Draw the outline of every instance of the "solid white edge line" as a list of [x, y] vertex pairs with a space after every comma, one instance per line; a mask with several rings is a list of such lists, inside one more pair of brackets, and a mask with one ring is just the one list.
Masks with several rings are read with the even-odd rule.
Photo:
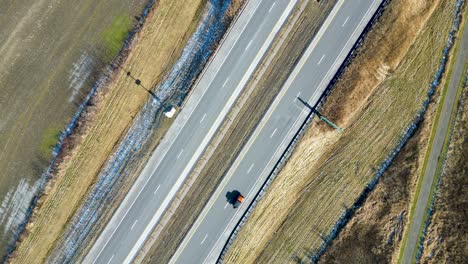
[[170, 203], [182, 184], [208, 143], [215, 133], [234, 103], [255, 69], [256, 69], [258, 64], [280, 30], [286, 19], [297, 1], [298, 0], [294, 0], [289, 3], [287, 8], [277, 22], [251, 64], [233, 93], [229, 99], [225, 107], [218, 116], [215, 122], [187, 165], [181, 175], [173, 186], [161, 205], [130, 252], [124, 261], [124, 263], [130, 263], [133, 259], [149, 235], [168, 205]]

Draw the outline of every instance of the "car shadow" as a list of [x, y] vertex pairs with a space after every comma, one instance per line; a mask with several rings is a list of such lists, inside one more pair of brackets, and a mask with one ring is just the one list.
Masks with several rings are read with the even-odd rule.
[[226, 197], [227, 202], [232, 205], [234, 205], [238, 196], [240, 195], [240, 192], [236, 190], [234, 190], [230, 192], [227, 192], [225, 197]]

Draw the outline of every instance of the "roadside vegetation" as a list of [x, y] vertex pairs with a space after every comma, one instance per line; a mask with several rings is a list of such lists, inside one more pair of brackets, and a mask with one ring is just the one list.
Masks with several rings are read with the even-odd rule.
[[[442, 104], [450, 82], [446, 81], [437, 93], [424, 116], [424, 120], [418, 130], [383, 176], [375, 189], [347, 226], [343, 230], [340, 235], [320, 260], [324, 263], [346, 263], [348, 259], [356, 259], [365, 262], [382, 262], [389, 263], [402, 257], [402, 250], [399, 245], [404, 246], [405, 242], [403, 230], [409, 227], [410, 208], [412, 208], [418, 188], [419, 182], [427, 164], [427, 155], [435, 133], [436, 124], [442, 109]], [[458, 32], [455, 45], [450, 58], [445, 79], [450, 79], [456, 57], [460, 55], [457, 51], [460, 47], [463, 25]], [[445, 250], [438, 250], [439, 256], [444, 256], [445, 260], [454, 260], [453, 256], [448, 257]], [[421, 262], [427, 263], [435, 250], [432, 245], [428, 258]], [[459, 260], [463, 249], [453, 251], [458, 253]], [[450, 204], [446, 201], [457, 202], [459, 198], [452, 200], [445, 200], [446, 204]], [[454, 209], [455, 214], [462, 213], [460, 209]], [[457, 238], [453, 241], [463, 241], [463, 237]], [[463, 128], [455, 130], [464, 134]], [[426, 241], [436, 241], [432, 237]], [[444, 263], [440, 260], [433, 263]], [[459, 114], [464, 110], [459, 108]], [[439, 238], [439, 242], [446, 240]], [[465, 8], [465, 16], [468, 9]], [[454, 197], [462, 197], [461, 194]], [[461, 25], [465, 24], [464, 20]]]
[[[62, 234], [68, 221], [86, 196], [87, 192], [94, 182], [101, 168], [143, 104], [148, 98], [148, 94], [142, 89], [134, 84], [134, 80], [127, 77], [125, 72], [116, 70], [107, 86], [100, 90], [91, 103], [73, 138], [67, 142], [65, 154], [61, 156], [61, 162], [40, 199], [37, 206], [18, 243], [16, 249], [9, 260], [14, 263], [37, 263], [45, 260]], [[143, 28], [139, 31], [121, 63], [123, 68], [131, 70], [132, 74], [140, 78], [145, 86], [151, 87], [157, 83], [172, 66], [179, 56], [188, 38], [198, 22], [197, 17], [198, 11], [205, 2], [201, 0], [194, 1], [172, 0], [162, 1], [157, 3], [150, 12]], [[127, 30], [127, 19], [119, 18], [109, 28], [109, 41], [108, 45], [115, 45], [122, 37]]]
[[[390, 2], [381, 17], [368, 34], [352, 63], [345, 71], [324, 102], [322, 114], [344, 128], [345, 132], [341, 134], [319, 121], [314, 121], [297, 146], [291, 157], [238, 234], [225, 259], [226, 263], [282, 263], [307, 261], [321, 246], [344, 211], [351, 207], [369, 181], [373, 179], [378, 168], [398, 143], [408, 125], [413, 121], [427, 95], [427, 91], [439, 64], [453, 18], [454, 2], [448, 0], [432, 1], [400, 0]], [[391, 241], [399, 239], [402, 229], [400, 218], [405, 217], [402, 211], [411, 195], [406, 184], [412, 184], [413, 180], [406, 177], [420, 168], [412, 161], [421, 162], [421, 155], [407, 154], [398, 158], [396, 163], [403, 165], [390, 168], [386, 175], [397, 174], [393, 178], [384, 177], [382, 181], [389, 183], [378, 187], [378, 192], [372, 194], [377, 200], [367, 205], [386, 215], [381, 217], [368, 214], [357, 219], [375, 219], [377, 225], [362, 225], [360, 236], [350, 239], [344, 252], [338, 260], [325, 256], [323, 262], [349, 263], [350, 258], [357, 261], [375, 263], [384, 262], [399, 244], [392, 242], [387, 246], [379, 244], [369, 248], [371, 241], [367, 241], [368, 237], [387, 242], [391, 232], [395, 231]], [[412, 139], [406, 148], [417, 153], [424, 151], [426, 139], [423, 134], [420, 138]], [[389, 194], [385, 192], [387, 186], [393, 184], [403, 187], [399, 192]], [[388, 201], [398, 201], [390, 207]], [[386, 202], [379, 203], [379, 196]], [[428, 128], [420, 128], [419, 134]], [[430, 107], [428, 113], [434, 110]]]
[[276, 39], [271, 50], [264, 60], [262, 66], [258, 69], [217, 134], [198, 164], [181, 192], [184, 196], [177, 198], [179, 204], [177, 208], [169, 210], [171, 215], [166, 217], [167, 224], [163, 227], [155, 230], [159, 233], [145, 260], [148, 263], [159, 262], [163, 263], [168, 262], [192, 225], [244, 145], [273, 100], [304, 50], [317, 31], [336, 1], [329, 1], [320, 5], [313, 1], [301, 1], [297, 5], [295, 10], [279, 34], [281, 37]]

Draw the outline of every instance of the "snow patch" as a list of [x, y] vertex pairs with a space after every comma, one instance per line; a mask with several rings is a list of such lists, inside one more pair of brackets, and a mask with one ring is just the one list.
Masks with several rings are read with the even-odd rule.
[[86, 81], [92, 73], [93, 65], [93, 60], [91, 56], [90, 57], [86, 51], [81, 54], [79, 59], [75, 62], [73, 64], [70, 74], [69, 78], [70, 82], [68, 89], [73, 91], [68, 100], [69, 102], [73, 102]]

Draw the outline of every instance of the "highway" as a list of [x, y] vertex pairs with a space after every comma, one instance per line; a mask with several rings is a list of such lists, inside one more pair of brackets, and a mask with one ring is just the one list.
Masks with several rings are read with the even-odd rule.
[[148, 163], [84, 259], [83, 263], [128, 263], [132, 262], [182, 185], [251, 76], [294, 7], [298, 0], [249, 0], [243, 11], [233, 26], [211, 62], [197, 83], [182, 109], [160, 144], [153, 153]]
[[[358, 0], [348, 1], [340, 0], [335, 6], [312, 42], [291, 74], [268, 111], [228, 172], [220, 185], [196, 221], [171, 260], [171, 263], [216, 263], [223, 247], [254, 195], [270, 173], [296, 132], [305, 120], [310, 110], [300, 100], [306, 101], [311, 106], [316, 104], [331, 80], [370, 20], [382, 2], [381, 0]], [[235, 209], [227, 202], [226, 194], [234, 190], [240, 191], [245, 197], [245, 201], [240, 208]]]
[[[429, 158], [423, 175], [421, 188], [417, 196], [414, 198], [416, 202], [414, 212], [410, 215], [409, 228], [406, 235], [407, 238], [406, 243], [403, 247], [403, 254], [398, 262], [407, 264], [416, 262], [416, 256], [419, 244], [419, 240], [422, 234], [422, 228], [425, 222], [428, 207], [431, 201], [431, 193], [432, 187], [437, 179], [438, 175], [436, 175], [440, 159], [444, 157], [442, 152], [444, 144], [449, 144], [449, 142], [445, 142], [447, 134], [450, 132], [450, 120], [457, 96], [457, 92], [461, 81], [465, 74], [464, 67], [468, 60], [468, 27], [464, 27], [464, 32], [459, 32], [464, 35], [460, 40], [459, 47], [454, 57], [455, 61], [444, 101], [439, 102], [443, 104], [441, 113], [437, 124], [434, 124], [436, 127], [434, 138], [430, 147]], [[451, 71], [447, 68], [447, 72]]]

